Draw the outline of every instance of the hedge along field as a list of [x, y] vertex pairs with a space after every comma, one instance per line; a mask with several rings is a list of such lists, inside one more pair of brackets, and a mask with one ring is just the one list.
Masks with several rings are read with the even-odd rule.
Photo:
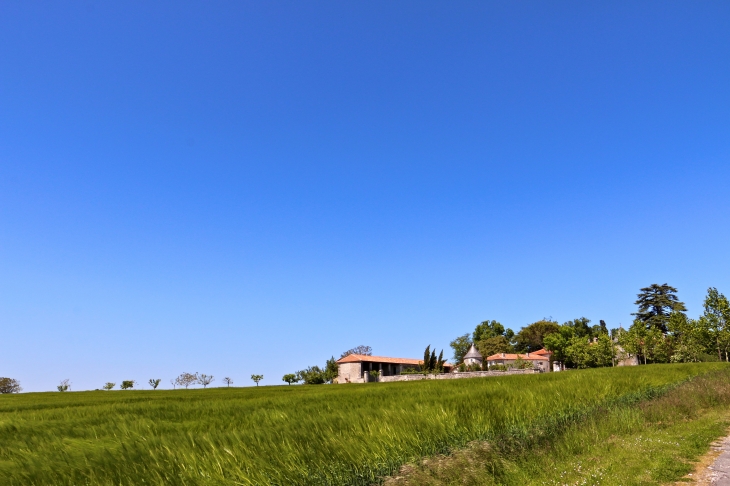
[[0, 476], [5, 484], [151, 484], [314, 485], [370, 484], [416, 458], [449, 451], [479, 438], [528, 447], [535, 436], [549, 436], [597, 407], [645, 399], [693, 376], [727, 366], [722, 363], [655, 365], [488, 378], [353, 385], [292, 386], [194, 390], [39, 393], [0, 396]]

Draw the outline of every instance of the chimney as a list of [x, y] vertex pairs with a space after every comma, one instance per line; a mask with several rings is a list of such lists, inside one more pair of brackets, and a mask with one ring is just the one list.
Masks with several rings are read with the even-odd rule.
[[530, 357], [530, 355], [529, 350], [526, 354], [526, 357]]
[[505, 353], [501, 353], [501, 357], [504, 358], [505, 358]]

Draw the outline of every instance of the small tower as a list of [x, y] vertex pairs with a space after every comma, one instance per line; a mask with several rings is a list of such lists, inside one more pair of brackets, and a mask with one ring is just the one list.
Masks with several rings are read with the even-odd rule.
[[472, 344], [469, 350], [465, 356], [463, 362], [467, 365], [482, 365], [483, 360], [482, 356], [473, 344]]

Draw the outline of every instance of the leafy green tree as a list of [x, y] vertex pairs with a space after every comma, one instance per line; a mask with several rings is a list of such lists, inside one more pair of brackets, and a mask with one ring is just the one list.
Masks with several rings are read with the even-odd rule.
[[311, 366], [303, 370], [297, 372], [297, 375], [300, 381], [301, 381], [306, 385], [322, 384], [326, 383], [324, 370], [319, 367], [315, 365], [316, 366]]
[[680, 301], [676, 295], [677, 289], [665, 283], [661, 285], [653, 284], [648, 287], [642, 288], [635, 303], [638, 307], [638, 312], [633, 313], [639, 321], [643, 323], [647, 329], [652, 328], [656, 328], [664, 334], [668, 331], [668, 323], [670, 312], [682, 312], [686, 311], [685, 305]]
[[472, 344], [472, 342], [469, 332], [463, 335], [458, 337], [450, 343], [450, 347], [453, 349], [453, 359], [455, 364], [462, 363], [464, 358]]
[[627, 353], [635, 355], [640, 361], [643, 357], [644, 363], [646, 365], [646, 339], [648, 331], [645, 324], [639, 319], [635, 319], [634, 322], [628, 331], [621, 333], [619, 337], [619, 343], [621, 346]]
[[587, 368], [593, 366], [593, 355], [591, 352], [590, 346], [588, 338], [574, 336], [568, 343], [565, 352], [568, 359], [578, 368]]
[[525, 352], [536, 351], [544, 347], [543, 338], [548, 335], [559, 331], [559, 326], [557, 322], [543, 319], [525, 327], [516, 334], [515, 339], [517, 352]]
[[512, 346], [514, 346], [514, 345], [513, 341], [516, 335], [515, 334], [513, 330], [508, 328], [505, 332], [505, 337]]
[[256, 384], [256, 386], [259, 386], [259, 382], [265, 377], [263, 375], [253, 374], [252, 373], [251, 378]]
[[113, 389], [116, 384], [117, 383], [112, 382], [108, 382], [104, 384], [102, 388], [105, 390], [109, 391]]
[[728, 347], [730, 347], [730, 304], [725, 296], [718, 292], [716, 288], [710, 287], [704, 302], [704, 317], [713, 340], [719, 361], [723, 359], [722, 355], [724, 351], [726, 362], [728, 359]]
[[157, 387], [158, 387], [161, 381], [161, 379], [150, 379], [148, 383], [155, 391]]
[[120, 386], [121, 389], [123, 390], [132, 389], [136, 383], [134, 380], [123, 380]]
[[567, 326], [571, 328], [573, 332], [573, 337], [591, 337], [593, 333], [591, 328], [588, 324], [592, 321], [584, 317], [582, 317], [569, 321], [563, 324], [563, 326]]
[[511, 346], [505, 335], [499, 335], [478, 341], [475, 345], [484, 358], [486, 358], [492, 355], [500, 353], [506, 353], [511, 351]]
[[472, 337], [474, 343], [487, 339], [499, 336], [503, 336], [505, 333], [505, 329], [502, 324], [495, 320], [488, 320], [482, 322], [478, 325], [476, 327]]
[[285, 374], [282, 379], [282, 381], [286, 382], [289, 386], [293, 383], [297, 383], [300, 379], [299, 378], [296, 374], [290, 374]]
[[568, 366], [568, 359], [567, 349], [570, 342], [574, 336], [572, 327], [564, 325], [560, 326], [560, 327], [558, 332], [549, 334], [543, 338], [543, 343], [545, 348], [553, 353], [552, 356], [552, 360], [559, 363], [560, 367], [563, 369]]
[[334, 382], [334, 381], [338, 376], [339, 372], [339, 368], [337, 362], [334, 357], [332, 357], [326, 361], [324, 372], [324, 376], [323, 377], [325, 382], [330, 384]]
[[608, 333], [601, 333], [596, 339], [590, 347], [590, 351], [592, 355], [592, 359], [591, 360], [594, 365], [598, 367], [603, 367], [612, 366], [614, 363], [615, 352], [612, 339], [609, 337]]
[[18, 380], [6, 377], [0, 377], [0, 394], [7, 394], [18, 393], [23, 390]]
[[707, 351], [712, 348], [712, 339], [707, 321], [704, 316], [699, 319], [689, 319], [683, 312], [673, 312], [670, 316], [668, 326], [669, 331], [676, 341], [670, 360], [672, 362], [699, 362]]

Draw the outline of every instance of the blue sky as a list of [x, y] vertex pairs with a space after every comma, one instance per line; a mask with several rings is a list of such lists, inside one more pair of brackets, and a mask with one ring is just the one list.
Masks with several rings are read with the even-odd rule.
[[730, 294], [730, 215], [730, 2], [418, 2], [6, 2], [0, 5], [0, 325], [3, 336], [0, 375], [19, 379], [27, 391], [50, 390], [67, 377], [76, 389], [95, 389], [107, 381], [169, 379], [185, 371], [232, 377], [236, 385], [251, 385], [251, 373], [265, 374], [264, 384], [281, 384], [281, 376], [324, 360], [358, 344], [372, 345], [376, 355], [419, 356], [427, 344], [441, 348], [485, 319], [496, 319], [515, 330], [542, 317], [604, 319], [611, 328], [630, 323], [639, 287], [670, 282], [695, 316], [709, 285]]

